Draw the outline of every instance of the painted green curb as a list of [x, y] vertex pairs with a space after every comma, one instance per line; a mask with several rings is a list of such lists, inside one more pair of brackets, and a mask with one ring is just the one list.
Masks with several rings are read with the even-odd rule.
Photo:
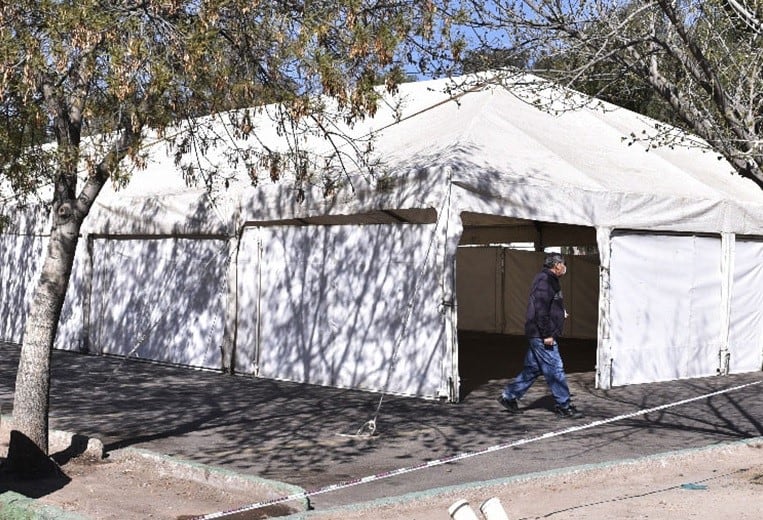
[[707, 446], [665, 452], [636, 458], [616, 460], [598, 463], [581, 465], [519, 475], [508, 477], [435, 488], [412, 493], [330, 508], [318, 511], [300, 512], [285, 516], [279, 517], [279, 520], [304, 520], [331, 514], [337, 515], [373, 511], [382, 506], [393, 505], [401, 505], [456, 492], [464, 492], [482, 488], [527, 481], [540, 478], [551, 477], [632, 464], [653, 460], [659, 460], [670, 457], [718, 450], [737, 445], [753, 445], [763, 442], [763, 436], [759, 436], [742, 440], [725, 442]]
[[33, 499], [12, 491], [7, 491], [0, 494], [0, 517], [4, 520], [87, 520], [87, 517], [64, 511], [56, 507], [40, 503]]

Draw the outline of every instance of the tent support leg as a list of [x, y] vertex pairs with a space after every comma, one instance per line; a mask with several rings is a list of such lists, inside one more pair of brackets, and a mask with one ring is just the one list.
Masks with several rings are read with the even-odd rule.
[[734, 273], [735, 241], [735, 235], [732, 233], [721, 233], [721, 249], [722, 253], [721, 262], [721, 268], [722, 280], [721, 293], [720, 326], [721, 330], [718, 375], [728, 375], [730, 370], [730, 353], [729, 344], [731, 320], [731, 297], [733, 285]]

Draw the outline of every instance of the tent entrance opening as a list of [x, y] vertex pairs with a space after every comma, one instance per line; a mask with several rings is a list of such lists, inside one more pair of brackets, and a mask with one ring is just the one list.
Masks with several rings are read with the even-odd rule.
[[463, 215], [464, 231], [456, 256], [459, 392], [461, 399], [476, 388], [492, 380], [505, 380], [513, 377], [521, 370], [527, 345], [524, 335], [524, 324], [528, 293], [533, 277], [540, 271], [546, 252], [562, 252], [569, 269], [561, 280], [565, 303], [570, 315], [565, 324], [564, 336], [559, 345], [567, 372], [595, 372], [596, 361], [599, 285], [599, 259], [594, 228], [568, 226], [485, 215]]

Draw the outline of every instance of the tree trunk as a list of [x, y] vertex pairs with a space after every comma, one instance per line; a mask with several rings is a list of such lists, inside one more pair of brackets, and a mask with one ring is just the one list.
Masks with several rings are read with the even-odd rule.
[[49, 242], [40, 278], [35, 290], [29, 315], [26, 320], [15, 390], [12, 433], [6, 465], [8, 471], [31, 478], [55, 473], [57, 467], [48, 456], [48, 419], [50, 396], [50, 367], [54, 340], [74, 260], [79, 231], [84, 215], [72, 210], [72, 203], [61, 205], [54, 215]]

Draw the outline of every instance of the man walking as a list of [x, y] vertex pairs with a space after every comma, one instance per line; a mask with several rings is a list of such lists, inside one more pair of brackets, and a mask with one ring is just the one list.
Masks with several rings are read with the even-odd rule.
[[524, 362], [524, 368], [517, 377], [506, 385], [498, 401], [506, 410], [513, 414], [521, 413], [517, 400], [521, 398], [540, 375], [544, 376], [556, 403], [555, 412], [560, 418], [580, 418], [584, 416], [571, 404], [570, 395], [562, 360], [559, 352], [558, 339], [562, 332], [567, 313], [564, 306], [562, 293], [559, 279], [567, 272], [563, 256], [557, 253], [551, 253], [546, 256], [542, 271], [535, 276], [531, 287], [525, 322], [525, 334], [528, 339], [529, 345]]

